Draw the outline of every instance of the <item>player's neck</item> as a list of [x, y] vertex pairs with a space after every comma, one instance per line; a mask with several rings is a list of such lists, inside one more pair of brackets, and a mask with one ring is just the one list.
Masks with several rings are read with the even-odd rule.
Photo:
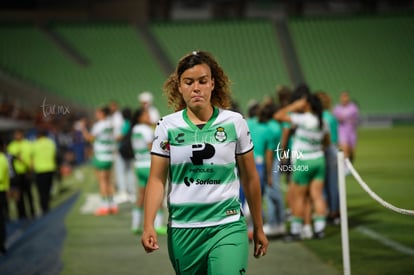
[[197, 109], [193, 110], [189, 108], [187, 108], [187, 113], [189, 120], [195, 124], [195, 125], [200, 124], [206, 123], [212, 116], [214, 112], [214, 110], [213, 106], [210, 105], [208, 108]]

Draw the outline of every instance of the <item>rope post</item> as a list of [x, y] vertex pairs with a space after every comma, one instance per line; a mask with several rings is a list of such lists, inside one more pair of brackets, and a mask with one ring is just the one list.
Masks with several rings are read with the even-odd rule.
[[341, 228], [342, 250], [343, 263], [344, 275], [349, 275], [351, 274], [349, 245], [348, 228], [347, 202], [345, 182], [345, 169], [344, 152], [339, 151], [337, 155], [338, 165], [338, 182], [339, 188], [340, 210]]

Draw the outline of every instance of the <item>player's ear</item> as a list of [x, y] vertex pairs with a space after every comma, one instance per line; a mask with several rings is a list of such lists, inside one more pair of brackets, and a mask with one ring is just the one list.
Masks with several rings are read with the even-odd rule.
[[177, 89], [180, 94], [182, 94], [182, 91], [180, 85], [180, 81], [178, 80], [176, 80]]

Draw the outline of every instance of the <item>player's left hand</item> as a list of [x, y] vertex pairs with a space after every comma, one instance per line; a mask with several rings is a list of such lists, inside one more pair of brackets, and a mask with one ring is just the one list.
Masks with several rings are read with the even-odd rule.
[[257, 258], [266, 255], [269, 242], [266, 236], [263, 231], [264, 230], [255, 230], [253, 234], [254, 248], [254, 257]]

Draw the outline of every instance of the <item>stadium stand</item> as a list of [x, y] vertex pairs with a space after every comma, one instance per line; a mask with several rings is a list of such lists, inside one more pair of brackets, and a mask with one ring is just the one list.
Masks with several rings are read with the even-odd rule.
[[409, 90], [413, 85], [412, 71], [414, 67], [414, 61], [411, 57], [414, 53], [412, 46], [414, 42], [413, 32], [414, 16], [355, 16], [341, 18], [335, 17], [296, 19], [290, 21], [289, 27], [305, 78], [313, 89], [322, 89], [330, 93], [336, 102], [342, 89], [347, 89], [360, 106], [363, 115], [370, 116], [390, 116], [401, 117], [413, 115], [414, 94]]
[[[311, 17], [298, 19], [292, 18], [287, 21], [288, 33], [292, 43], [283, 43], [286, 38], [272, 19], [226, 20], [186, 20], [170, 22], [154, 22], [140, 27], [126, 23], [54, 23], [41, 28], [31, 24], [14, 23], [0, 25], [0, 35], [4, 38], [0, 42], [0, 68], [2, 73], [89, 108], [93, 108], [114, 98], [121, 104], [135, 107], [137, 94], [144, 90], [153, 91], [155, 98], [155, 104], [163, 114], [169, 112], [161, 92], [162, 85], [169, 71], [168, 64], [173, 64], [185, 53], [200, 49], [212, 51], [228, 73], [233, 83], [234, 97], [244, 112], [249, 99], [261, 100], [265, 95], [273, 95], [276, 84], [296, 85], [297, 79], [303, 78], [313, 90], [321, 89], [327, 91], [336, 102], [341, 91], [347, 89], [360, 106], [364, 118], [377, 118], [391, 121], [397, 119], [414, 119], [412, 104], [414, 96], [409, 90], [412, 85], [411, 71], [414, 65], [412, 44], [414, 17], [408, 15], [389, 16]], [[296, 54], [300, 74], [295, 77], [287, 61], [292, 60], [292, 52]], [[293, 45], [294, 50], [287, 54], [286, 45]]]
[[2, 49], [0, 52], [0, 62], [3, 72], [8, 74], [18, 79], [23, 82], [46, 89], [59, 94], [59, 96], [70, 98], [71, 93], [60, 88], [69, 80], [64, 80], [72, 71], [76, 71], [76, 66], [52, 44], [48, 40], [46, 36], [37, 28], [30, 24], [15, 24], [13, 25], [2, 25], [0, 29], [0, 35], [3, 38], [0, 43]]
[[75, 101], [79, 104], [92, 108], [105, 103], [112, 99], [116, 99], [120, 104], [135, 107], [137, 103], [136, 98], [138, 93], [144, 90], [154, 91], [156, 98], [165, 77], [162, 71], [158, 66], [141, 40], [139, 34], [133, 26], [128, 24], [119, 24], [106, 23], [102, 24], [54, 24], [51, 28], [55, 36], [59, 36], [89, 62], [82, 64], [70, 58], [63, 48], [42, 31], [32, 25], [14, 25], [0, 28], [0, 35], [4, 38], [0, 44], [2, 48], [0, 59], [0, 63], [3, 70], [22, 80], [42, 87], [46, 90]]
[[291, 84], [282, 56], [281, 50], [276, 37], [275, 28], [271, 20], [247, 20], [221, 21], [208, 21], [156, 23], [151, 25], [151, 29], [161, 46], [173, 64], [184, 54], [196, 50], [207, 50], [213, 52], [225, 69], [233, 83], [233, 96], [245, 112], [248, 101], [253, 98], [260, 101], [264, 95], [274, 94], [275, 86], [279, 84]]
[[115, 98], [122, 104], [126, 104], [130, 105], [132, 99], [135, 103], [138, 92], [145, 90], [153, 91], [157, 95], [161, 89], [161, 84], [164, 79], [164, 74], [150, 54], [144, 43], [137, 32], [131, 25], [123, 24], [82, 24], [76, 25], [69, 24], [65, 25], [56, 25], [55, 30], [62, 35], [91, 60], [91, 64], [89, 68], [82, 79], [80, 91], [90, 90], [95, 98]]

